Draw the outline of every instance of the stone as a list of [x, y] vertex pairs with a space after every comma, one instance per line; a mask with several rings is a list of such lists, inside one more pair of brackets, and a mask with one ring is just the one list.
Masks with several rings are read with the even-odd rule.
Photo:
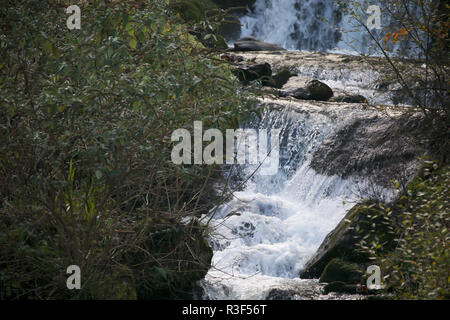
[[344, 96], [339, 96], [333, 99], [334, 102], [338, 102], [353, 103], [367, 103], [367, 100], [364, 96], [360, 95], [342, 95]]
[[356, 246], [359, 241], [361, 236], [359, 232], [361, 227], [360, 224], [360, 220], [364, 220], [370, 213], [377, 214], [377, 210], [365, 205], [357, 205], [348, 212], [335, 229], [328, 234], [313, 257], [306, 263], [304, 269], [299, 273], [300, 278], [319, 278], [327, 265], [333, 258], [341, 258], [351, 262], [364, 263], [368, 261], [368, 255], [358, 251]]
[[284, 69], [277, 72], [277, 74], [272, 77], [273, 79], [273, 87], [279, 89], [280, 89], [288, 82], [291, 77], [296, 76], [296, 74], [291, 73], [291, 71], [287, 69]]
[[258, 64], [247, 66], [242, 66], [238, 68], [233, 71], [240, 81], [244, 83], [248, 83], [248, 82], [260, 79], [263, 77], [271, 77], [272, 73], [272, 70], [270, 64], [266, 63], [261, 63], [263, 64]]
[[329, 283], [339, 281], [349, 284], [356, 284], [360, 283], [363, 273], [359, 268], [357, 264], [347, 262], [339, 258], [333, 258], [327, 265], [323, 271], [320, 277], [319, 282], [324, 283]]
[[[407, 168], [405, 164], [421, 156], [429, 146], [427, 128], [421, 123], [422, 115], [414, 114], [405, 114], [394, 119], [375, 115], [371, 118], [361, 119], [355, 119], [353, 123], [339, 130], [323, 142], [314, 152], [311, 162], [311, 166], [316, 172], [330, 176], [337, 175], [343, 178], [362, 175], [370, 178], [370, 182], [386, 188], [393, 188], [392, 178], [402, 172], [402, 178], [406, 181], [412, 177], [412, 171]], [[375, 188], [373, 191], [379, 193]], [[403, 138], [408, 135], [408, 139]]]
[[306, 89], [310, 94], [312, 99], [314, 100], [321, 101], [326, 101], [330, 99], [333, 95], [333, 91], [332, 90], [329, 86], [322, 82], [318, 80], [314, 79], [315, 80], [310, 80], [307, 84]]
[[293, 97], [297, 99], [305, 100], [328, 101], [333, 95], [332, 89], [324, 83], [314, 79], [307, 82], [305, 87], [301, 87], [294, 90], [288, 91], [281, 91], [280, 94], [281, 97]]
[[325, 285], [324, 289], [324, 293], [327, 294], [331, 292], [341, 293], [348, 294], [357, 294], [357, 285], [350, 285], [343, 282], [337, 281]]
[[292, 290], [284, 290], [276, 288], [270, 291], [266, 299], [267, 300], [295, 300], [295, 296], [297, 293], [296, 291]]
[[291, 97], [302, 100], [311, 100], [311, 96], [308, 91], [304, 88], [300, 88], [290, 91], [280, 91], [279, 96], [282, 97]]
[[253, 37], [245, 37], [238, 40], [234, 43], [234, 47], [233, 51], [285, 51], [287, 50], [278, 45], [262, 41]]

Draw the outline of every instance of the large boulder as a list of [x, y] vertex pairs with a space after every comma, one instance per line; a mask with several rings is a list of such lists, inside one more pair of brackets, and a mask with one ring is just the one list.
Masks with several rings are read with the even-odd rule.
[[347, 262], [339, 258], [333, 258], [327, 265], [323, 271], [320, 277], [319, 282], [324, 283], [330, 283], [335, 281], [339, 281], [350, 284], [356, 284], [360, 283], [363, 273], [359, 268], [358, 264]]
[[284, 91], [280, 92], [280, 97], [293, 97], [297, 99], [306, 100], [328, 101], [333, 95], [333, 91], [329, 86], [322, 82], [314, 79], [307, 82], [305, 87], [298, 88], [294, 90], [288, 91]]
[[287, 50], [278, 45], [262, 41], [253, 37], [245, 37], [238, 40], [234, 43], [234, 47], [233, 51], [284, 51]]
[[[380, 209], [374, 205], [364, 204], [360, 204], [352, 208], [334, 230], [328, 234], [313, 257], [308, 261], [303, 269], [299, 274], [300, 278], [319, 278], [327, 265], [333, 258], [339, 258], [351, 262], [364, 264], [368, 262], [369, 258], [368, 254], [358, 249], [358, 243], [366, 236], [377, 236], [382, 242], [386, 241], [386, 243], [392, 244], [391, 235], [386, 231], [387, 227], [383, 222], [380, 213]], [[376, 229], [372, 228], [375, 223]], [[385, 250], [389, 250], [388, 245]]]
[[328, 100], [333, 96], [333, 92], [331, 88], [329, 86], [322, 82], [314, 79], [308, 82], [306, 88], [310, 94], [313, 100], [323, 101], [327, 101]]
[[[363, 176], [367, 178], [371, 185], [375, 184], [387, 188], [393, 188], [392, 178], [406, 182], [414, 176], [414, 164], [430, 147], [430, 137], [428, 129], [423, 125], [422, 116], [418, 113], [406, 113], [402, 115], [390, 117], [375, 115], [369, 118], [358, 118], [331, 135], [314, 151], [311, 162], [311, 168], [321, 174], [329, 176], [336, 175], [343, 178], [347, 178], [351, 176]], [[364, 191], [368, 194], [380, 193], [376, 189]]]

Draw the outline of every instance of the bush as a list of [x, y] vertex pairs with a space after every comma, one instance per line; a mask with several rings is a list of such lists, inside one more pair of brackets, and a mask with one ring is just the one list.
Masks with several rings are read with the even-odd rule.
[[[204, 274], [209, 267], [208, 262], [195, 259], [200, 253], [193, 250], [182, 257], [192, 262], [175, 268], [176, 248], [193, 239], [203, 243], [204, 229], [185, 220], [207, 212], [213, 195], [207, 187], [216, 176], [216, 168], [197, 166], [176, 166], [171, 163], [171, 133], [178, 128], [191, 129], [194, 120], [203, 120], [203, 125], [221, 129], [235, 124], [237, 115], [242, 115], [248, 106], [226, 65], [199, 53], [198, 45], [183, 27], [173, 21], [164, 1], [91, 1], [80, 4], [82, 15], [81, 30], [67, 30], [65, 9], [70, 2], [48, 0], [38, 1], [2, 1], [0, 8], [1, 103], [0, 114], [0, 299], [104, 298], [113, 278], [121, 279], [127, 267], [131, 268], [135, 279], [145, 269], [157, 267], [164, 272], [186, 272], [193, 268]], [[160, 231], [168, 228], [180, 232], [175, 241], [165, 243], [165, 252], [158, 251], [156, 256], [145, 248]], [[83, 289], [75, 292], [66, 289], [66, 267], [73, 264], [80, 265]], [[130, 254], [136, 251], [143, 253], [138, 265], [123, 266]], [[126, 293], [115, 298], [130, 298], [134, 295], [124, 288]]]
[[438, 169], [435, 163], [427, 161], [424, 167], [424, 173], [421, 177], [417, 177], [409, 186], [407, 191], [393, 208], [386, 208], [383, 216], [390, 216], [391, 229], [395, 236], [395, 248], [387, 253], [383, 251], [383, 244], [376, 242], [365, 248], [370, 252], [373, 259], [380, 265], [382, 272], [386, 277], [388, 291], [393, 292], [395, 298], [402, 299], [450, 299], [450, 294], [448, 285], [450, 260], [449, 247], [449, 231], [450, 226], [449, 209], [449, 197], [450, 171], [448, 165]]

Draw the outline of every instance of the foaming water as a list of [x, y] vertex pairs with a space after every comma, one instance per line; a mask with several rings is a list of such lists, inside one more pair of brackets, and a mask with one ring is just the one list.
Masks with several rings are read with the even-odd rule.
[[[343, 179], [337, 176], [327, 176], [316, 173], [309, 165], [314, 150], [332, 133], [351, 121], [351, 116], [343, 115], [340, 119], [323, 112], [310, 113], [283, 111], [266, 111], [259, 122], [252, 125], [262, 128], [277, 128], [281, 130], [280, 171], [274, 176], [254, 175], [241, 191], [235, 192], [231, 200], [213, 211], [213, 216], [205, 217], [210, 219], [210, 227], [213, 232], [210, 242], [214, 252], [212, 266], [206, 277], [201, 283], [207, 299], [266, 299], [274, 289], [295, 292], [294, 299], [322, 299], [320, 285], [312, 280], [303, 280], [298, 278], [299, 272], [318, 247], [325, 237], [339, 222], [357, 198], [357, 192], [360, 181], [355, 178]], [[254, 167], [248, 166], [239, 171], [238, 175], [244, 179], [253, 173]]]
[[340, 40], [341, 34], [330, 25], [323, 20], [340, 22], [342, 18], [342, 14], [340, 10], [334, 6], [332, 0], [306, 0], [302, 1], [288, 0], [257, 0], [254, 7], [254, 12], [247, 15], [241, 18], [242, 30], [242, 36], [254, 36], [263, 40], [281, 45], [287, 49], [294, 50], [305, 50], [324, 51], [335, 47]]
[[[366, 30], [357, 23], [355, 19], [346, 13], [346, 8], [339, 6], [335, 0], [256, 0], [253, 10], [239, 19], [242, 25], [241, 36], [253, 36], [269, 42], [278, 44], [289, 50], [324, 51], [349, 54], [368, 54], [376, 56], [382, 54]], [[388, 13], [381, 11], [381, 29], [371, 29], [372, 34], [381, 41], [386, 33], [394, 30], [397, 22], [389, 17]], [[419, 49], [409, 41], [402, 41], [401, 45], [397, 44], [391, 47], [393, 55], [419, 56]], [[376, 4], [383, 9], [383, 2], [379, 1], [359, 0], [354, 2], [354, 9], [356, 14], [364, 18], [369, 18], [369, 14], [366, 12], [370, 5]], [[412, 14], [418, 15], [418, 9], [411, 6], [409, 9]]]

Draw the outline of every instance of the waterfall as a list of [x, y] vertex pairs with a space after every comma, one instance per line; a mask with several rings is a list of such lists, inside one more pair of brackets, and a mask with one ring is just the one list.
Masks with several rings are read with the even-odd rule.
[[[289, 50], [322, 51], [329, 51], [342, 53], [379, 55], [380, 51], [365, 30], [350, 16], [345, 14], [346, 10], [338, 5], [336, 0], [256, 0], [253, 9], [240, 19], [242, 25], [241, 36], [253, 36], [269, 42], [278, 44]], [[396, 22], [391, 19], [388, 14], [383, 15], [381, 10], [381, 30], [373, 29], [373, 34], [377, 37], [383, 37], [388, 31], [392, 31], [392, 27]], [[370, 5], [377, 4], [382, 7], [382, 3], [375, 1], [359, 0], [354, 2], [357, 14], [364, 18], [369, 18], [369, 14], [366, 12]], [[398, 54], [418, 55], [416, 47], [408, 42], [404, 42], [391, 48]], [[410, 8], [413, 13], [418, 14], [414, 8]]]
[[231, 200], [217, 208], [207, 218], [212, 234], [210, 242], [214, 252], [211, 269], [201, 284], [205, 293], [203, 299], [266, 299], [273, 290], [293, 290], [299, 294], [298, 299], [313, 298], [321, 298], [317, 280], [303, 280], [298, 278], [299, 271], [316, 250], [327, 234], [335, 227], [358, 198], [358, 186], [365, 181], [363, 177], [351, 177], [346, 179], [318, 174], [309, 165], [315, 151], [325, 139], [338, 130], [352, 123], [356, 118], [373, 116], [373, 111], [362, 111], [356, 108], [347, 109], [311, 106], [305, 103], [293, 108], [285, 105], [281, 110], [267, 106], [260, 119], [247, 124], [253, 128], [280, 129], [280, 166], [278, 172], [272, 176], [253, 174], [254, 166], [243, 166], [236, 173], [243, 179], [251, 178], [240, 191], [235, 192]]
[[321, 51], [325, 51], [334, 48], [341, 39], [341, 33], [333, 29], [332, 25], [327, 24], [323, 19], [340, 23], [342, 19], [342, 14], [340, 10], [333, 5], [333, 0], [275, 0], [271, 1], [263, 0], [257, 0], [255, 4], [253, 12], [241, 18], [242, 30], [241, 36], [254, 36], [263, 40], [281, 45], [287, 49], [294, 50], [298, 49], [302, 50]]

